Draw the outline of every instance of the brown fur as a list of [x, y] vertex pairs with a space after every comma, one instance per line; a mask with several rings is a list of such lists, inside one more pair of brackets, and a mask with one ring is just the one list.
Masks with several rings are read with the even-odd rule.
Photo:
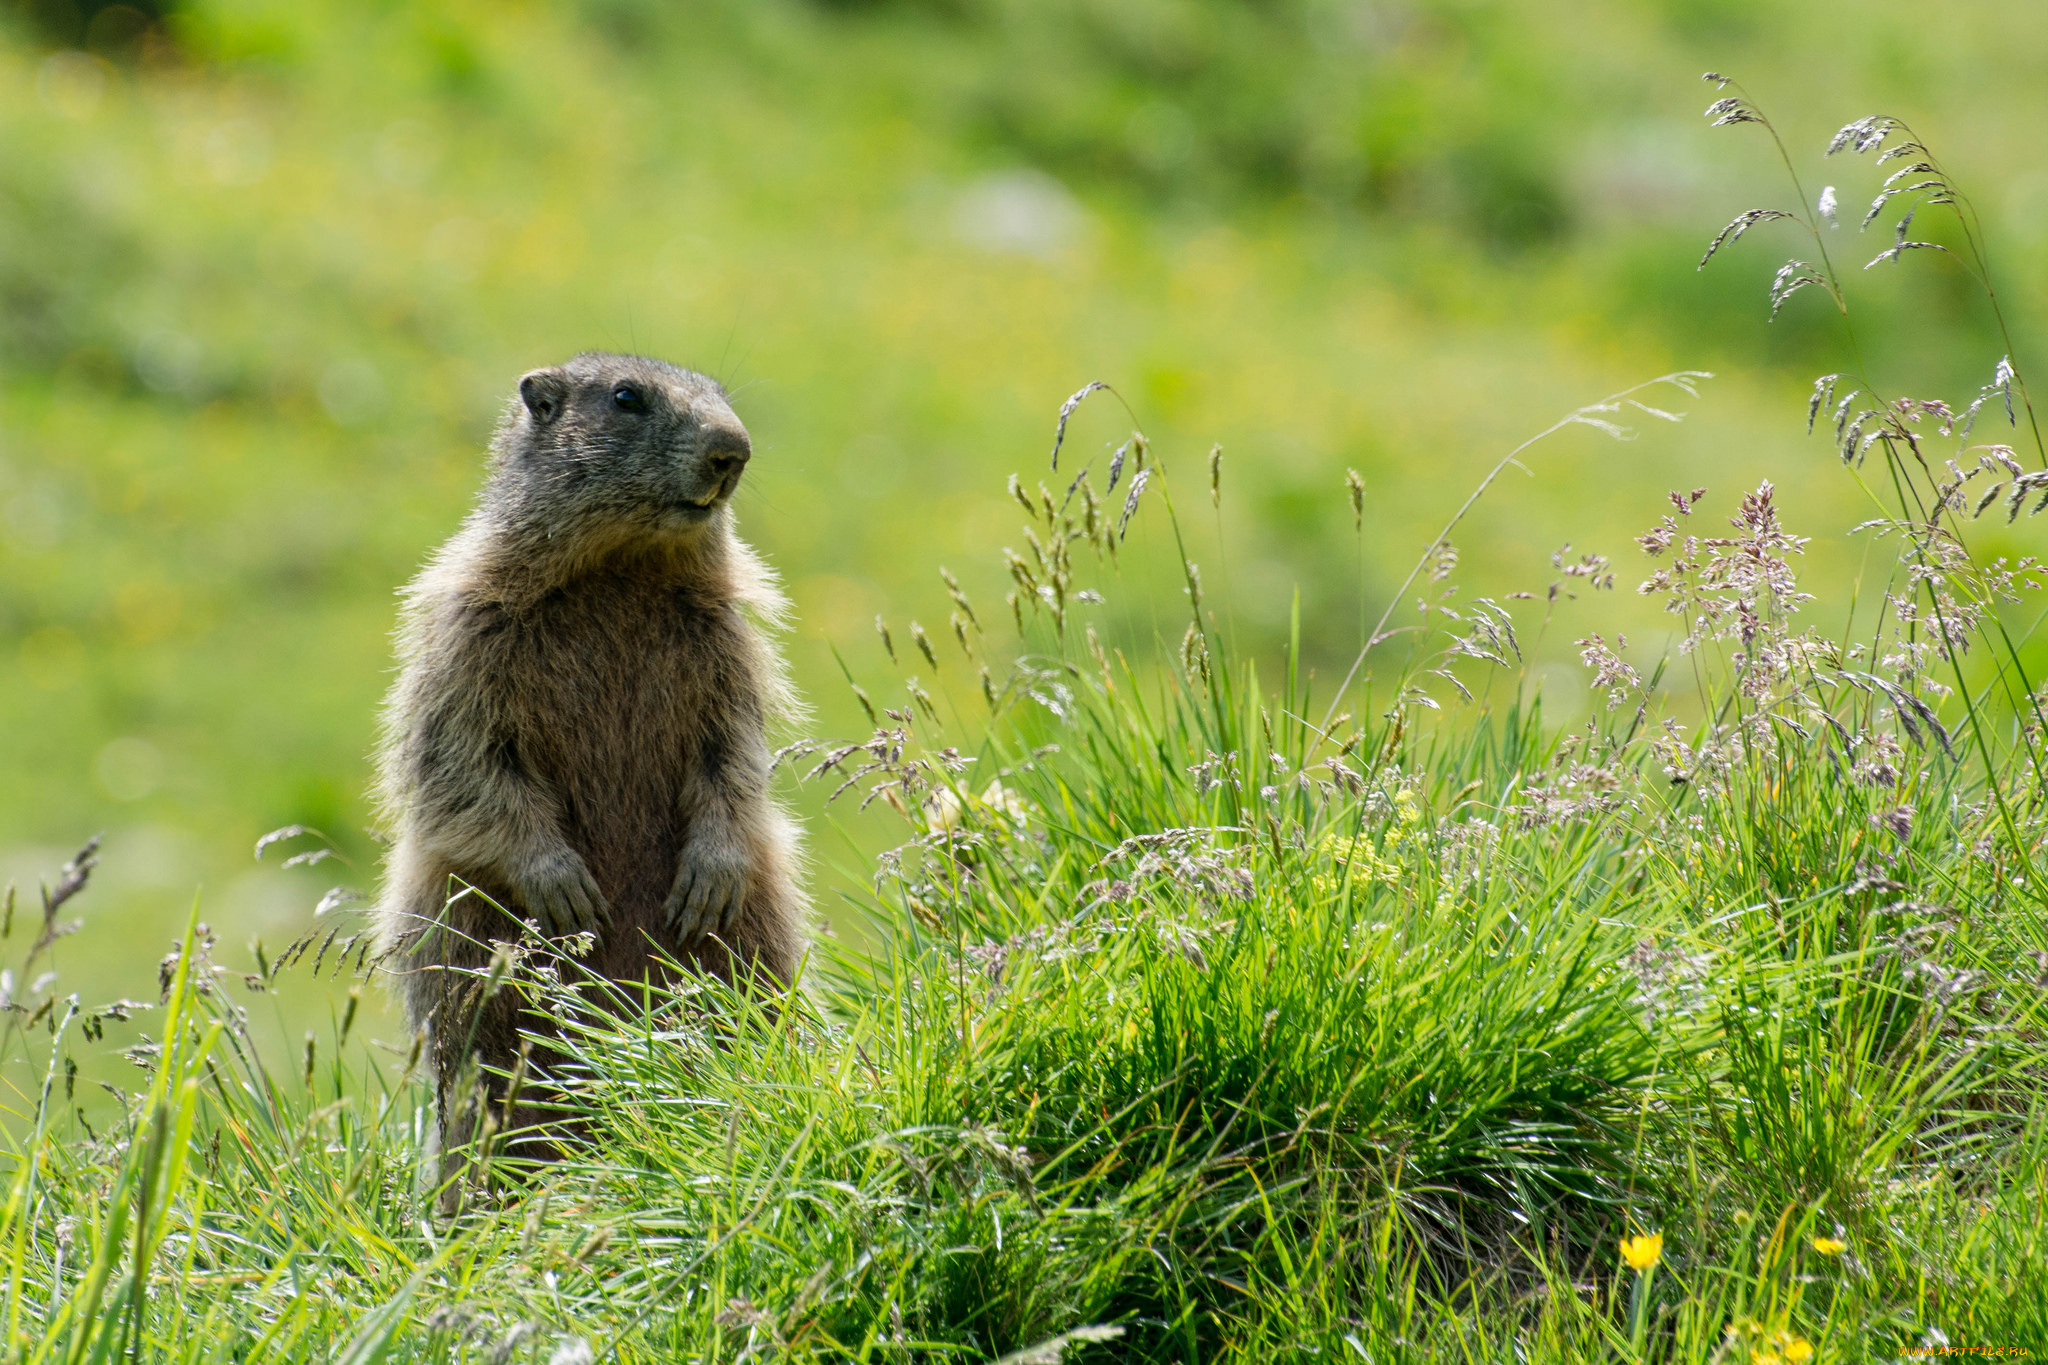
[[490, 475], [475, 512], [407, 589], [397, 643], [402, 672], [385, 705], [380, 790], [392, 838], [378, 920], [411, 1025], [429, 1032], [446, 1145], [467, 1141], [472, 1120], [454, 1093], [472, 1063], [512, 1070], [522, 1031], [546, 1033], [551, 1024], [503, 989], [478, 1009], [476, 977], [441, 968], [484, 969], [525, 920], [550, 936], [593, 930], [596, 944], [580, 968], [620, 982], [649, 977], [658, 951], [731, 980], [757, 969], [786, 984], [805, 949], [806, 900], [797, 883], [795, 827], [768, 791], [767, 724], [794, 708], [780, 662], [756, 622], [777, 620], [785, 605], [768, 570], [733, 534], [729, 498], [750, 450], [746, 434], [715, 382], [655, 360], [591, 353], [525, 377], [494, 441]]

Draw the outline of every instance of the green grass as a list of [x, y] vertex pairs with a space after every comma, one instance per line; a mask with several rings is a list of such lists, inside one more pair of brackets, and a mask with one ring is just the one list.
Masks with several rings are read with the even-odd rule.
[[[1955, 1342], [2046, 1345], [2041, 997], [2019, 927], [1980, 912], [1939, 941], [1942, 968], [1979, 974], [1960, 994], [1929, 991], [1852, 868], [1823, 862], [1813, 894], [1784, 904], [1700, 897], [1701, 882], [1737, 869], [1717, 850], [1690, 873], [1638, 830], [1503, 826], [1481, 853], [1455, 838], [1528, 772], [1475, 739], [1406, 780], [1261, 808], [1229, 788], [1199, 796], [1185, 770], [1273, 713], [1125, 676], [1115, 700], [1078, 688], [1071, 746], [1011, 769], [1022, 816], [968, 799], [954, 828], [919, 840], [926, 873], [876, 906], [900, 926], [884, 958], [818, 962], [810, 1002], [767, 1011], [714, 985], [619, 999], [577, 1028], [574, 1069], [593, 1141], [557, 1168], [512, 1170], [455, 1225], [435, 1224], [421, 1152], [427, 1100], [402, 1062], [330, 1037], [288, 1075], [265, 1070], [234, 1005], [247, 988], [188, 947], [155, 1031], [170, 1044], [116, 1126], [95, 1136], [68, 1119], [68, 1081], [57, 1065], [40, 1128], [16, 1149], [4, 1227], [9, 1331], [22, 1359], [119, 1358], [134, 1331], [147, 1359], [546, 1359], [569, 1336], [632, 1360], [723, 1359], [776, 1342], [784, 1359], [987, 1359], [1085, 1325], [1123, 1327], [1113, 1358], [1286, 1360], [1360, 1341], [1373, 1359], [1633, 1359], [1615, 1243], [1626, 1230], [1663, 1230], [1666, 1259], [1648, 1288], [1643, 1350], [1650, 1359], [1703, 1360], [1743, 1321], [1813, 1340], [1827, 1359], [1885, 1357], [1937, 1327]], [[1129, 894], [1076, 914], [1113, 839], [1161, 827], [1250, 829], [1197, 840], [1175, 866], [1130, 875]], [[1963, 831], [1930, 854], [1900, 853], [1893, 872], [1972, 908], [1994, 895]], [[1821, 783], [1805, 805], [1757, 813], [1819, 826], [1829, 818]], [[1202, 862], [1250, 878], [1244, 897], [1203, 889]], [[49, 1056], [83, 1050], [76, 1020], [57, 1015]], [[1479, 785], [1455, 820], [1442, 787]]]

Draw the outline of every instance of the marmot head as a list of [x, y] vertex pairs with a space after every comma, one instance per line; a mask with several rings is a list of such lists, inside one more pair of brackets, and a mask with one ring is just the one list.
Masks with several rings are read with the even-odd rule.
[[529, 372], [519, 381], [519, 405], [510, 408], [498, 435], [493, 477], [504, 513], [557, 539], [625, 540], [641, 537], [686, 538], [721, 516], [752, 452], [749, 438], [720, 385], [708, 377], [658, 360], [605, 353], [582, 353], [565, 364]]

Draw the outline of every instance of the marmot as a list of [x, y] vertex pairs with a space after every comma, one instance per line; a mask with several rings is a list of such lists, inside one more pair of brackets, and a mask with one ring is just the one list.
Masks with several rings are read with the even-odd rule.
[[650, 976], [660, 952], [730, 980], [758, 971], [789, 984], [806, 946], [807, 901], [797, 881], [796, 827], [769, 791], [768, 723], [795, 710], [781, 661], [762, 632], [786, 607], [769, 570], [734, 534], [730, 499], [752, 452], [748, 435], [716, 381], [658, 360], [588, 352], [523, 377], [492, 442], [488, 478], [473, 513], [405, 591], [396, 647], [402, 669], [385, 707], [378, 787], [391, 844], [377, 914], [382, 942], [413, 1028], [426, 1031], [436, 1074], [444, 1149], [468, 1141], [473, 1113], [454, 1091], [471, 1060], [506, 1071], [517, 1061], [520, 1033], [550, 1026], [505, 989], [475, 1009], [477, 978], [500, 942], [519, 939], [522, 919], [547, 935], [596, 934], [579, 969], [622, 981]]

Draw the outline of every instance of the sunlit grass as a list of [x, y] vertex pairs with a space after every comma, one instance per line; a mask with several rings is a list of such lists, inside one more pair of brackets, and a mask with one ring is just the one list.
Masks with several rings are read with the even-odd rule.
[[[809, 1004], [740, 1000], [713, 983], [617, 999], [574, 1029], [572, 1074], [592, 1139], [555, 1166], [506, 1170], [457, 1225], [436, 1225], [422, 1155], [429, 1101], [405, 1061], [330, 1035], [285, 1074], [264, 1070], [235, 1006], [247, 988], [186, 942], [164, 1006], [139, 1012], [163, 1043], [150, 1078], [107, 1132], [79, 1126], [62, 1057], [89, 1048], [67, 1006], [35, 1023], [33, 1053], [51, 1058], [46, 1098], [10, 1169], [7, 1320], [26, 1359], [89, 1359], [137, 1337], [144, 1357], [327, 1359], [344, 1340], [377, 1358], [575, 1359], [573, 1340], [647, 1361], [779, 1347], [789, 1359], [988, 1358], [1086, 1325], [1123, 1328], [1114, 1357], [1273, 1359], [1321, 1347], [1493, 1358], [1513, 1338], [1544, 1359], [1706, 1359], [1730, 1331], [1853, 1357], [1871, 1341], [2041, 1341], [2043, 1156], [2038, 1003], [1987, 925], [1945, 942], [1943, 963], [2011, 984], [1944, 1003], [1833, 933], [1786, 934], [1776, 915], [1700, 898], [1621, 829], [1594, 841], [1511, 824], [1477, 857], [1451, 852], [1458, 827], [1434, 801], [1342, 793], [1318, 801], [1317, 819], [1375, 843], [1398, 877], [1360, 882], [1293, 818], [1204, 807], [1186, 770], [1272, 716], [1124, 677], [1119, 702], [1080, 692], [1074, 738], [1120, 729], [1155, 760], [1125, 769], [1077, 744], [1009, 768], [1016, 809], [969, 802], [923, 842], [942, 864], [875, 907], [903, 925], [883, 959], [818, 960]], [[1158, 861], [1116, 863], [1110, 833], [1160, 828], [1163, 804], [1174, 827], [1219, 830]], [[1637, 945], [1697, 949], [1712, 965], [1660, 981]], [[1809, 899], [1808, 915], [1846, 913], [1868, 894], [1836, 885]], [[1976, 876], [1959, 862], [1927, 859], [1916, 874]]]

